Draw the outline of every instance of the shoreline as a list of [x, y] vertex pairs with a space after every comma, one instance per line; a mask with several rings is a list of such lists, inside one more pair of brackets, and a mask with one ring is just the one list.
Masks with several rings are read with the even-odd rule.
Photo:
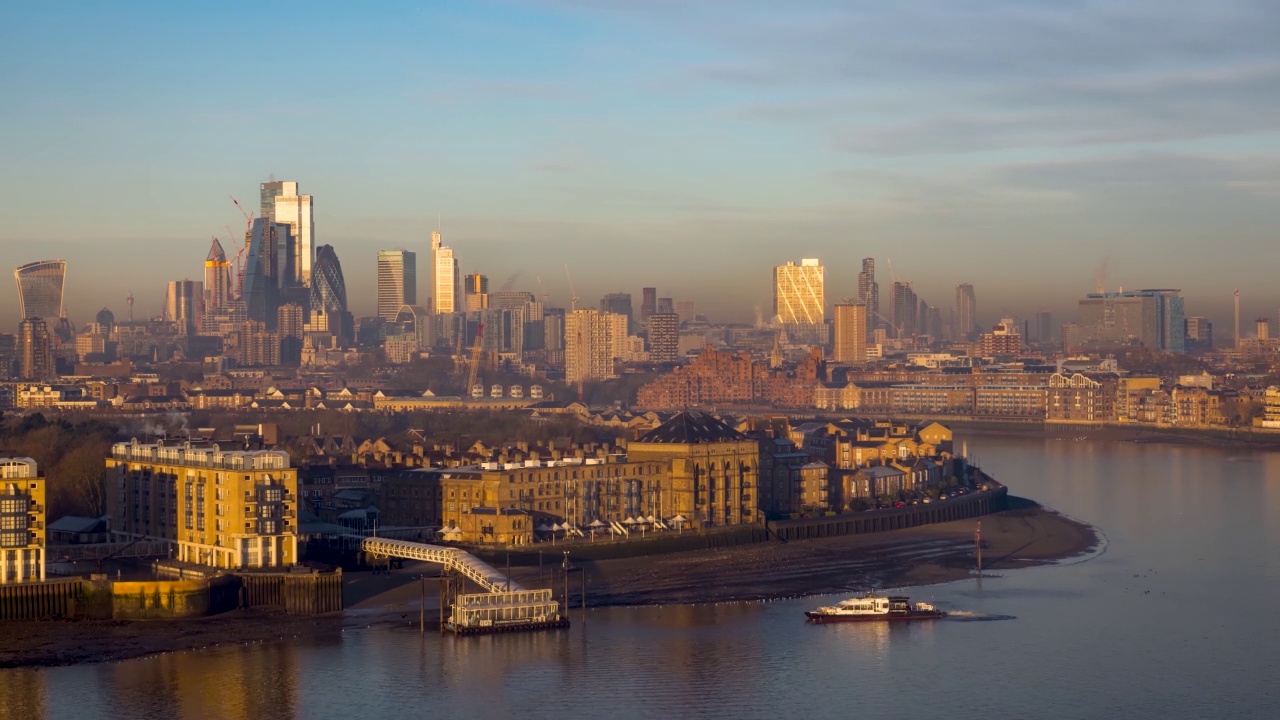
[[1255, 433], [1248, 429], [1229, 430], [1225, 429], [1162, 428], [1149, 426], [1084, 426], [1029, 424], [998, 424], [952, 420], [943, 422], [958, 434], [997, 438], [1024, 439], [1109, 441], [1139, 444], [1161, 444], [1188, 447], [1209, 447], [1229, 449], [1280, 450], [1280, 433]]
[[[1011, 509], [976, 518], [879, 533], [679, 552], [671, 554], [579, 562], [586, 574], [588, 606], [593, 607], [686, 604], [781, 599], [866, 590], [925, 586], [969, 578], [974, 568], [974, 531], [981, 520], [985, 573], [1092, 559], [1105, 551], [1105, 541], [1097, 529], [1026, 499], [1010, 496]], [[432, 626], [439, 615], [437, 565], [410, 564], [389, 574], [348, 573], [344, 580], [344, 612], [318, 616], [291, 616], [278, 612], [240, 610], [200, 619], [171, 621], [49, 621], [0, 623], [0, 669], [47, 667], [118, 661], [160, 654], [288, 640], [294, 638], [337, 639], [347, 627], [402, 626], [416, 628], [422, 607]], [[553, 587], [562, 601], [563, 576], [557, 566], [547, 566], [540, 579], [537, 567], [512, 568], [512, 578], [528, 587]], [[574, 571], [570, 578], [570, 608], [578, 608], [583, 574]], [[422, 601], [424, 574], [426, 601]]]

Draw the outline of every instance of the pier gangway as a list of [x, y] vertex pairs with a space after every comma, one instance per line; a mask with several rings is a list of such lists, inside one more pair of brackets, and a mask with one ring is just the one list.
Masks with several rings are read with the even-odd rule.
[[516, 592], [525, 590], [522, 586], [485, 562], [461, 549], [397, 539], [377, 537], [362, 537], [361, 550], [371, 554], [440, 564], [471, 580], [489, 593]]

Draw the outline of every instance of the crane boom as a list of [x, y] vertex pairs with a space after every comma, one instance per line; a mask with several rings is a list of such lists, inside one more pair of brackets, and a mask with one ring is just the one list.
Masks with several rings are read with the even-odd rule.
[[571, 296], [571, 304], [570, 311], [576, 311], [576, 304], [579, 298], [573, 285], [571, 274], [566, 262], [564, 266], [569, 285]]

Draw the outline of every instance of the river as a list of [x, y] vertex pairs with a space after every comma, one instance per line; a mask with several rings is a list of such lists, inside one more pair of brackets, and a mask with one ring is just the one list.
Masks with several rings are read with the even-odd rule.
[[501, 718], [875, 718], [1149, 718], [1280, 717], [1280, 691], [1273, 675], [1280, 654], [1280, 453], [1091, 441], [972, 438], [968, 442], [980, 465], [1020, 494], [1097, 526], [1107, 542], [1093, 558], [913, 590], [911, 594], [959, 614], [946, 620], [906, 625], [806, 625], [801, 614], [819, 599], [689, 606], [595, 609], [564, 633], [458, 638], [383, 626], [349, 628], [338, 636], [167, 655], [115, 663], [33, 670], [0, 670], [0, 715], [15, 718], [358, 718], [362, 717]]

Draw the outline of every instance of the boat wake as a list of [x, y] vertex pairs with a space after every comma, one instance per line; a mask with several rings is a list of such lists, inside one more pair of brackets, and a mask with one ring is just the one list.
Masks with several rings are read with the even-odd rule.
[[946, 619], [951, 620], [965, 622], [980, 622], [993, 621], [1016, 620], [1016, 616], [1008, 615], [979, 613], [968, 611], [948, 611]]

